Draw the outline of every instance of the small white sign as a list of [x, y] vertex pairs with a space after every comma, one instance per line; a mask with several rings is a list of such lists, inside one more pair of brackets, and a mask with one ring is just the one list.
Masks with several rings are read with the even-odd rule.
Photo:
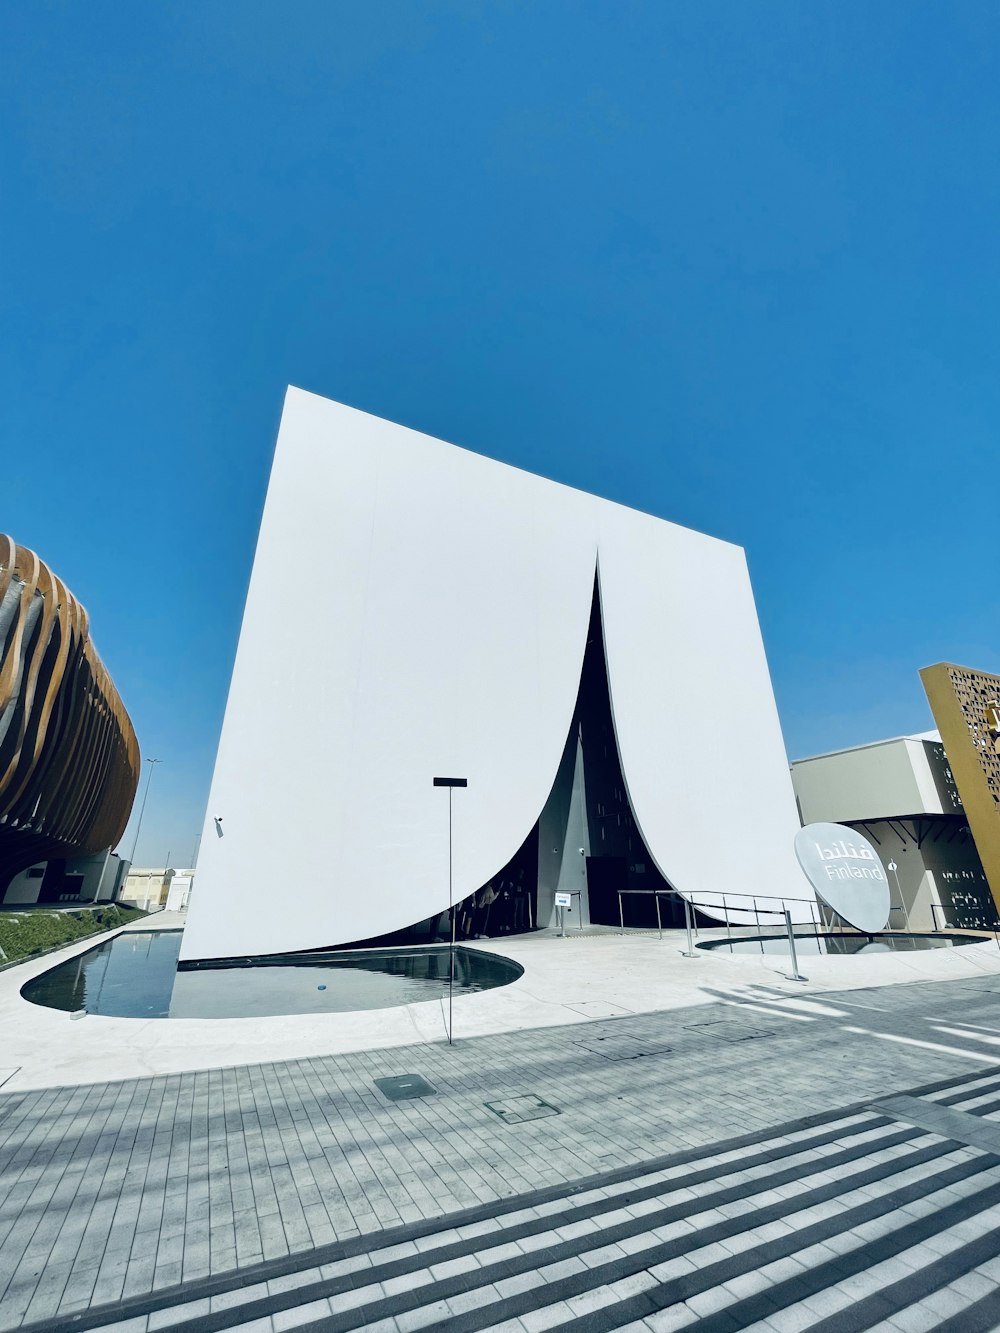
[[557, 892], [555, 895], [555, 907], [571, 907], [572, 901], [572, 897], [570, 893], [566, 892]]

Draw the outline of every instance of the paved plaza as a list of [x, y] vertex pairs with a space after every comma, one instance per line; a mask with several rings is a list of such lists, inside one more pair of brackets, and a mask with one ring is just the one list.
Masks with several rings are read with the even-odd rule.
[[[764, 986], [777, 993], [820, 998], [826, 991], [1000, 976], [1000, 948], [993, 939], [967, 946], [900, 953], [866, 952], [851, 956], [820, 956], [803, 952], [799, 962], [809, 981], [792, 981], [787, 947], [779, 941], [776, 953], [732, 956], [697, 948], [688, 959], [684, 931], [634, 931], [624, 934], [601, 927], [584, 933], [571, 928], [564, 939], [551, 930], [475, 942], [475, 948], [504, 955], [522, 965], [525, 973], [512, 984], [473, 994], [455, 995], [454, 1028], [461, 1039], [578, 1024], [583, 1020], [656, 1013], [716, 1002], [720, 990]], [[409, 1046], [417, 1042], [438, 1045], [447, 1034], [448, 1005], [424, 1000], [385, 1009], [220, 1019], [152, 1019], [87, 1016], [75, 1022], [65, 1012], [25, 1002], [19, 991], [26, 981], [94, 946], [89, 939], [0, 973], [0, 1086], [5, 1091], [126, 1079]], [[125, 928], [126, 935], [183, 927], [184, 915], [164, 912]], [[725, 929], [702, 931], [701, 942], [726, 937]]]
[[[437, 1043], [0, 1095], [0, 1327], [57, 1330], [279, 1330], [544, 1329], [824, 1330], [987, 1330], [1000, 1325], [1000, 971], [984, 966], [978, 976], [812, 994], [734, 977], [687, 1008]], [[431, 1086], [425, 1096], [391, 1101], [375, 1082], [395, 1076], [418, 1076]]]

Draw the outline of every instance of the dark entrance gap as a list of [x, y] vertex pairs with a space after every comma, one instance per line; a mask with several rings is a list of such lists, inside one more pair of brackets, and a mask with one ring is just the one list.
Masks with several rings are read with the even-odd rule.
[[[655, 928], [657, 921], [652, 891], [666, 891], [671, 887], [655, 865], [636, 825], [627, 791], [614, 731], [598, 585], [595, 578], [590, 624], [575, 712], [559, 776], [539, 823], [552, 834], [551, 846], [560, 846], [556, 839], [561, 823], [564, 852], [555, 880], [540, 863], [540, 879], [551, 881], [551, 890], [586, 887], [591, 924], [619, 925], [619, 890], [633, 890], [622, 897], [622, 912], [626, 926]], [[660, 909], [663, 926], [683, 924], [683, 914], [672, 899], [660, 898]], [[585, 844], [587, 855], [580, 856], [579, 845]], [[573, 846], [573, 832], [583, 833]]]

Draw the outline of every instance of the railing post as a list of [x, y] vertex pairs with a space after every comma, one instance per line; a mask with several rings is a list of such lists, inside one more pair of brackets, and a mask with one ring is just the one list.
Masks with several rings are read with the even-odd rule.
[[687, 898], [683, 896], [684, 907], [685, 925], [687, 944], [687, 949], [683, 956], [691, 958], [697, 956], [694, 951], [692, 936], [691, 907]]
[[808, 979], [799, 973], [795, 944], [794, 933], [790, 910], [786, 908], [784, 912], [785, 921], [788, 938], [793, 980], [804, 981]]

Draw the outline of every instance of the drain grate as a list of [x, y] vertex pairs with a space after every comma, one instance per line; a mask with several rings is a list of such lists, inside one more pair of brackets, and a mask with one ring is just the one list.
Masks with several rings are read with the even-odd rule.
[[485, 1103], [486, 1107], [506, 1123], [520, 1123], [559, 1114], [559, 1109], [534, 1095], [525, 1095], [498, 1101]]
[[423, 1097], [436, 1094], [436, 1089], [420, 1075], [410, 1074], [409, 1075], [391, 1076], [374, 1079], [375, 1085], [386, 1098], [392, 1101], [399, 1101]]
[[672, 1047], [624, 1035], [593, 1036], [573, 1043], [591, 1053], [600, 1055], [610, 1060], [619, 1061], [668, 1054]]

